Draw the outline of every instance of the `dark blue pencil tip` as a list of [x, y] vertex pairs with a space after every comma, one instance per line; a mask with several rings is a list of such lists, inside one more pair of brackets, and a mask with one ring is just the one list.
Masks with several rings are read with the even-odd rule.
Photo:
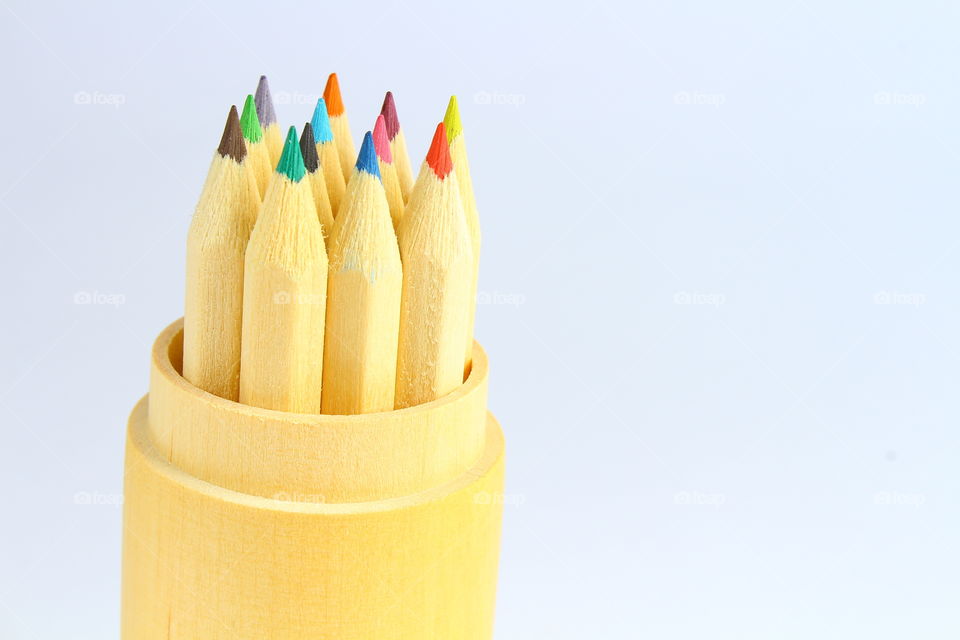
[[365, 171], [381, 179], [375, 147], [371, 131], [369, 131], [365, 134], [356, 164], [357, 171]]

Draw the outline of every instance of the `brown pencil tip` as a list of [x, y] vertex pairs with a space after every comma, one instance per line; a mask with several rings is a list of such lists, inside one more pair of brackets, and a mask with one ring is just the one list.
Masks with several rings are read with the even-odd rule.
[[241, 162], [246, 157], [246, 146], [244, 142], [237, 108], [234, 104], [230, 110], [218, 149], [218, 153], [224, 157], [228, 156], [237, 162]]

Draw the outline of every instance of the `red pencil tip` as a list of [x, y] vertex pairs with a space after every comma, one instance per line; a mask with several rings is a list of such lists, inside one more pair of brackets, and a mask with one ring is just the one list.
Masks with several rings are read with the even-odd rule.
[[444, 124], [441, 121], [438, 125], [429, 150], [426, 157], [426, 161], [438, 178], [443, 179], [452, 171], [453, 165], [449, 150]]
[[383, 115], [378, 115], [373, 132], [373, 138], [377, 156], [384, 162], [388, 164], [392, 164], [392, 157], [385, 120]]
[[345, 110], [343, 103], [340, 89], [336, 73], [331, 73], [326, 84], [323, 95], [329, 116], [334, 117], [342, 115]]

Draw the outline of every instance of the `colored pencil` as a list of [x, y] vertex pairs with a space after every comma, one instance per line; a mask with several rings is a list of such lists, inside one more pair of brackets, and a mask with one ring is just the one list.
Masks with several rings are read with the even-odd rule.
[[394, 229], [398, 228], [403, 215], [404, 207], [404, 202], [395, 166], [393, 162], [388, 135], [386, 129], [384, 117], [380, 114], [377, 118], [373, 133], [373, 138], [377, 156], [379, 169], [387, 200]]
[[340, 165], [339, 152], [334, 137], [327, 111], [325, 99], [319, 98], [312, 117], [311, 123], [321, 167], [323, 171], [333, 214], [335, 218], [345, 191], [345, 179]]
[[388, 91], [385, 96], [380, 113], [384, 116], [386, 126], [390, 141], [391, 151], [397, 171], [403, 197], [405, 203], [409, 202], [413, 186], [412, 166], [409, 157], [404, 135], [399, 122], [394, 98], [392, 92]]
[[271, 168], [277, 165], [282, 151], [284, 142], [281, 130], [277, 120], [273, 101], [266, 76], [261, 75], [259, 80], [255, 95], [255, 104], [259, 122], [261, 126], [271, 162]]
[[310, 184], [314, 202], [325, 240], [328, 247], [334, 220], [323, 171], [320, 167], [312, 126], [308, 121], [304, 126], [300, 140], [300, 148], [307, 174], [306, 178]]
[[384, 190], [381, 181], [371, 133], [367, 131], [336, 222], [330, 245], [322, 410], [328, 414], [357, 414], [391, 410], [394, 406], [400, 305], [403, 275], [398, 247]]
[[244, 281], [239, 402], [269, 409], [307, 413], [320, 413], [327, 275], [327, 259], [322, 232], [308, 182], [295, 128], [291, 127], [286, 138], [283, 152], [268, 189], [246, 251]]
[[245, 249], [260, 206], [260, 194], [247, 155], [236, 106], [230, 110], [218, 149], [215, 153], [188, 231], [186, 265], [186, 293], [184, 319], [183, 376], [194, 385], [210, 393], [234, 401], [238, 400], [244, 260]]
[[473, 268], [471, 242], [455, 173], [452, 166], [444, 124], [439, 123], [429, 151], [420, 171], [398, 233], [398, 239], [403, 268], [403, 281], [398, 356], [396, 407], [403, 408], [434, 400], [452, 391], [462, 383], [464, 370], [464, 345], [468, 329], [468, 310]]
[[345, 182], [350, 180], [354, 161], [357, 156], [342, 98], [338, 80], [336, 73], [330, 73], [323, 93], [331, 125], [339, 154], [341, 168]]
[[472, 287], [468, 310], [469, 318], [469, 326], [465, 351], [465, 373], [470, 370], [473, 348], [473, 337], [475, 321], [481, 240], [479, 217], [474, 195], [460, 113], [456, 96], [451, 96], [444, 118], [450, 152], [459, 187], [468, 229], [470, 233], [474, 261], [471, 282]]
[[273, 167], [256, 111], [254, 96], [249, 94], [245, 101], [243, 110], [240, 118], [241, 128], [247, 148], [247, 159], [251, 164], [258, 186], [262, 198], [265, 194], [273, 173]]

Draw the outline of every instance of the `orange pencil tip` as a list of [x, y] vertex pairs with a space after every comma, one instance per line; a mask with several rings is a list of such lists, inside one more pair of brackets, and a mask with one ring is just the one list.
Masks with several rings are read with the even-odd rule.
[[328, 78], [323, 94], [329, 116], [334, 117], [342, 115], [345, 110], [343, 103], [337, 75], [336, 73], [331, 73]]

